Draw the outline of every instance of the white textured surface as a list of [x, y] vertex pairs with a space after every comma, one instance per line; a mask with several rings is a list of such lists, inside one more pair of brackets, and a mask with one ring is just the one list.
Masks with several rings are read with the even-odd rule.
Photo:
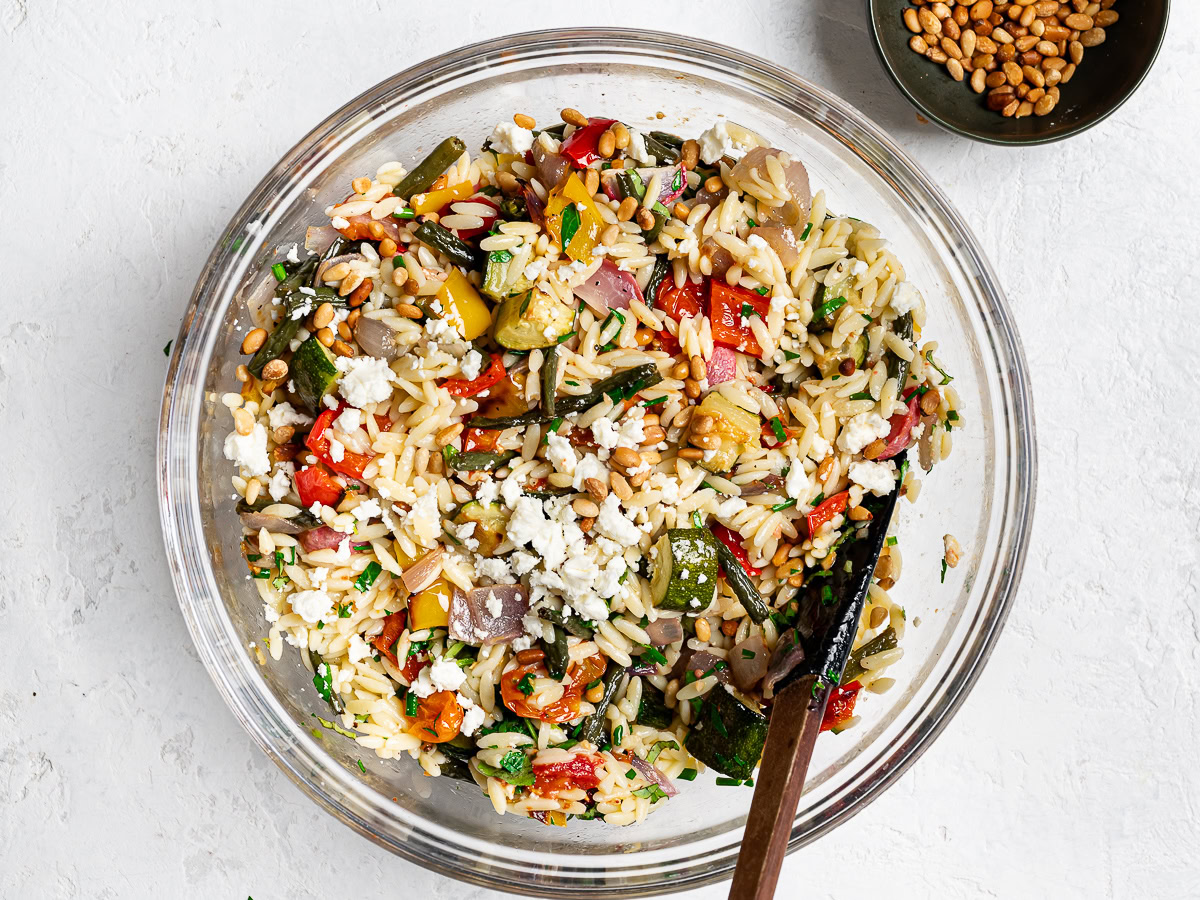
[[[473, 40], [531, 26], [598, 24], [672, 28], [756, 51], [841, 94], [885, 126], [943, 185], [975, 229], [1010, 295], [1032, 368], [1041, 453], [1037, 524], [1018, 604], [986, 674], [944, 736], [870, 811], [786, 864], [787, 896], [851, 897], [885, 885], [894, 898], [945, 896], [1171, 897], [1199, 895], [1200, 707], [1196, 697], [1200, 636], [1200, 500], [1195, 250], [1200, 188], [1195, 172], [1199, 10], [1194, 0], [1179, 0], [1164, 54], [1144, 88], [1114, 118], [1071, 142], [1017, 152], [966, 142], [921, 124], [878, 69], [857, 0], [754, 1], [728, 22], [729, 2], [555, 4], [510, 0], [504, 21], [493, 4], [443, 1], [441, 22], [419, 22], [420, 3], [111, 3], [92, 6], [0, 0], [0, 215], [3, 219], [0, 372], [0, 892], [4, 898], [282, 898], [335, 894], [491, 898], [499, 895], [450, 882], [387, 855], [316, 809], [253, 745], [224, 706], [192, 651], [163, 563], [152, 472], [164, 355], [202, 262], [237, 203], [293, 142], [339, 104], [411, 62]], [[723, 897], [720, 886], [688, 896]]]

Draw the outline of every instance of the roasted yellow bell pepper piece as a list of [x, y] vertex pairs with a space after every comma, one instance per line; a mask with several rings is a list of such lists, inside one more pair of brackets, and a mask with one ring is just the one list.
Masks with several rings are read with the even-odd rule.
[[487, 331], [492, 323], [491, 311], [474, 286], [457, 268], [452, 268], [446, 280], [436, 295], [443, 308], [442, 316], [455, 326], [466, 340], [473, 340]]
[[588, 263], [592, 261], [592, 249], [597, 245], [604, 223], [591, 196], [577, 174], [572, 173], [561, 188], [556, 188], [549, 193], [545, 209], [546, 229], [561, 248], [565, 231], [568, 241], [563, 250], [572, 260]]
[[467, 179], [453, 186], [414, 195], [411, 199], [410, 207], [418, 215], [438, 211], [451, 202], [468, 199], [474, 192], [474, 185]]
[[428, 587], [408, 599], [409, 629], [415, 631], [428, 628], [447, 627], [449, 620], [449, 608], [452, 591], [450, 584], [444, 578], [438, 578]]

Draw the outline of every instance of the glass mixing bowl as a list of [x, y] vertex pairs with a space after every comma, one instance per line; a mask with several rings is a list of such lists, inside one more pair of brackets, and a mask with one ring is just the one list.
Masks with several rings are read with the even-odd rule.
[[[291, 647], [279, 663], [260, 666], [247, 646], [264, 635], [262, 608], [237, 549], [240, 532], [221, 443], [232, 425], [218, 397], [232, 387], [247, 316], [241, 297], [280, 246], [297, 240], [328, 204], [345, 196], [349, 180], [395, 158], [410, 165], [452, 132], [476, 149], [495, 124], [521, 110], [546, 123], [565, 105], [683, 134], [698, 134], [721, 112], [800, 156], [832, 209], [876, 223], [891, 242], [930, 306], [926, 338], [937, 338], [966, 412], [953, 455], [926, 479], [918, 504], [901, 503], [904, 575], [895, 591], [911, 617], [896, 690], [864, 702], [858, 728], [819, 741], [790, 841], [791, 850], [815, 839], [861, 810], [915, 760], [961, 704], [993, 647], [1018, 585], [1031, 523], [1035, 480], [1034, 426], [1024, 357], [1001, 291], [972, 234], [935, 184], [881, 131], [842, 100], [761, 59], [703, 41], [643, 31], [569, 30], [522, 34], [473, 45], [411, 68], [361, 95], [320, 124], [278, 163], [236, 213], [204, 267], [182, 325], [168, 371], [158, 446], [162, 525], [179, 601], [199, 653], [230, 708], [255, 740], [296, 783], [335, 816], [381, 845], [423, 866], [489, 887], [541, 895], [598, 896], [618, 887], [632, 895], [683, 889], [727, 877], [735, 862], [752, 791], [715, 786], [703, 776], [640, 825], [619, 829], [576, 821], [561, 829], [495, 813], [473, 785], [424, 777], [410, 760], [386, 763], [334, 733], [314, 736], [312, 714], [327, 714]], [[967, 553], [963, 563], [939, 584], [942, 534], [956, 534]]]

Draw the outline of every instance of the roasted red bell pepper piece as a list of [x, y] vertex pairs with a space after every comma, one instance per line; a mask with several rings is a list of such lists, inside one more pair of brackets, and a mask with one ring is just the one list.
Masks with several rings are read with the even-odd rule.
[[342, 485], [321, 465], [305, 466], [296, 473], [294, 477], [296, 488], [303, 505], [307, 508], [319, 501], [322, 505], [336, 507], [340, 501], [344, 492]]
[[920, 420], [921, 414], [919, 407], [920, 395], [914, 391], [908, 399], [908, 405], [905, 412], [893, 415], [889, 420], [891, 428], [885, 447], [875, 459], [882, 460], [891, 459], [907, 447], [910, 441], [912, 431]]
[[833, 686], [824, 713], [820, 730], [828, 731], [842, 726], [853, 717], [856, 701], [861, 685], [856, 681], [843, 687]]
[[406, 620], [406, 611], [402, 610], [385, 616], [383, 629], [373, 640], [374, 647], [380, 654], [387, 657], [394, 665], [398, 664], [397, 658], [393, 652], [392, 647], [403, 632]]
[[741, 536], [727, 527], [719, 523], [713, 523], [712, 528], [713, 535], [726, 546], [750, 576], [758, 576], [762, 570], [751, 565], [747, 554], [743, 546]]
[[699, 315], [704, 308], [707, 292], [708, 278], [697, 283], [687, 279], [682, 287], [676, 287], [672, 278], [665, 278], [659, 286], [655, 300], [655, 305], [677, 321], [684, 317], [693, 317]]
[[334, 420], [347, 408], [347, 404], [342, 404], [335, 410], [326, 409], [318, 417], [306, 439], [305, 444], [314, 455], [331, 470], [360, 479], [363, 471], [374, 454], [360, 454], [346, 450], [341, 460], [335, 461], [330, 454], [331, 437], [328, 433]]
[[616, 120], [611, 119], [589, 118], [588, 125], [578, 128], [560, 144], [559, 153], [569, 160], [574, 167], [581, 169], [602, 158], [597, 149], [599, 138]]
[[714, 342], [734, 348], [742, 352], [756, 356], [761, 355], [761, 349], [748, 324], [743, 326], [742, 319], [757, 315], [765, 320], [770, 304], [769, 298], [740, 286], [731, 286], [723, 282], [713, 281], [711, 285], [709, 318]]
[[443, 382], [442, 386], [452, 395], [465, 398], [470, 397], [489, 389], [505, 377], [506, 373], [501, 361], [501, 355], [497, 353], [492, 353], [490, 367], [474, 379], [469, 380], [461, 379], [451, 379]]
[[578, 754], [566, 761], [533, 766], [535, 778], [534, 792], [544, 796], [553, 796], [557, 791], [565, 789], [589, 789], [599, 786], [600, 780], [597, 771], [598, 760], [592, 757]]
[[845, 510], [848, 502], [849, 491], [843, 491], [826, 499], [811, 511], [806, 516], [810, 538], [826, 523]]
[[491, 214], [479, 216], [483, 220], [483, 224], [475, 228], [461, 229], [455, 231], [458, 237], [464, 240], [468, 240], [487, 233], [493, 226], [499, 216], [500, 210], [499, 206], [486, 195], [478, 195], [468, 198], [467, 202], [488, 206], [495, 211]]
[[498, 449], [498, 442], [501, 431], [493, 429], [468, 428], [464, 431], [463, 452], [477, 451], [494, 452]]

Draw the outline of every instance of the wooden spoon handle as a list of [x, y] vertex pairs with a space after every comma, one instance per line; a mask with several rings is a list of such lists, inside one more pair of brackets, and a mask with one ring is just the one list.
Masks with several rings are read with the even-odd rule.
[[812, 693], [817, 676], [811, 675], [799, 679], [785, 688], [775, 699], [771, 714], [771, 721], [729, 896], [731, 900], [768, 900], [773, 897], [813, 749], [819, 732], [828, 691], [820, 691], [815, 698]]

